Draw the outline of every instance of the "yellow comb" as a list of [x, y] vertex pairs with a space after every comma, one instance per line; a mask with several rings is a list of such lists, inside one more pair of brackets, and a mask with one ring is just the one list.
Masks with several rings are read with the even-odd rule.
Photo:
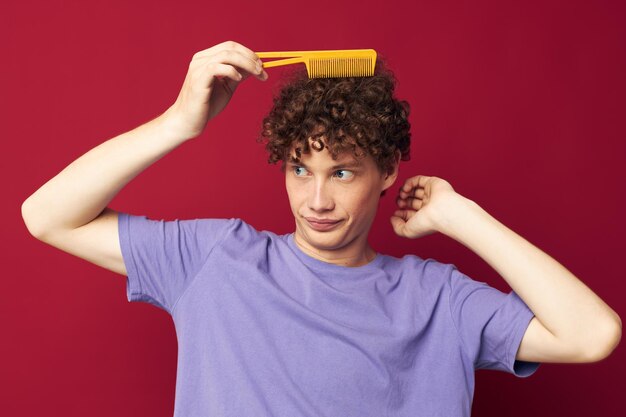
[[304, 63], [306, 67], [309, 78], [352, 77], [358, 77], [373, 76], [377, 55], [375, 50], [371, 49], [357, 49], [353, 50], [336, 50], [302, 51], [266, 52], [257, 52], [256, 55], [260, 58], [289, 58], [287, 59], [263, 62], [263, 67], [268, 68], [299, 63]]

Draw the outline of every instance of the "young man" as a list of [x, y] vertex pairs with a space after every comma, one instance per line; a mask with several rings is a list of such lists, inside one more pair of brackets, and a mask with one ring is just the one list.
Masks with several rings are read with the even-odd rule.
[[456, 193], [450, 184], [441, 178], [418, 175], [403, 182], [397, 198], [398, 209], [390, 220], [396, 234], [413, 239], [438, 231], [466, 245], [497, 270], [513, 290], [508, 295], [461, 273], [454, 265], [410, 255], [400, 259], [375, 252], [366, 239], [381, 195], [396, 183], [399, 161], [408, 155], [409, 139], [406, 107], [392, 97], [392, 79], [380, 71], [370, 79], [298, 80], [285, 87], [263, 125], [271, 162], [283, 162], [287, 190], [296, 225], [294, 234], [280, 235], [255, 230], [240, 219], [206, 219], [162, 221], [116, 212], [106, 206], [122, 187], [151, 164], [186, 141], [196, 137], [226, 105], [239, 84], [249, 76], [267, 79], [254, 52], [240, 44], [227, 41], [195, 54], [177, 100], [165, 113], [148, 123], [97, 146], [65, 168], [24, 202], [21, 210], [28, 229], [37, 239], [127, 277], [128, 300], [154, 303], [173, 316], [179, 344], [175, 416], [468, 416], [471, 410], [475, 369], [494, 369], [525, 377], [535, 372], [541, 362], [594, 362], [609, 356], [621, 338], [621, 322], [617, 314], [563, 266], [486, 213], [477, 203]]

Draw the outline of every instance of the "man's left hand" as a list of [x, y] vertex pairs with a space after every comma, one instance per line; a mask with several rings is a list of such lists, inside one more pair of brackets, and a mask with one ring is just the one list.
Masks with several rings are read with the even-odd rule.
[[398, 208], [390, 219], [394, 230], [397, 235], [408, 238], [419, 238], [440, 231], [443, 223], [452, 215], [455, 208], [464, 198], [454, 191], [453, 187], [446, 180], [433, 176], [420, 175], [407, 179], [400, 189], [397, 201]]

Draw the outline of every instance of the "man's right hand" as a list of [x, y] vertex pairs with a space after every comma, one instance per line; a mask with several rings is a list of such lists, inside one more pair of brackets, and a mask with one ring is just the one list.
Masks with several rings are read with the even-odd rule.
[[194, 54], [181, 90], [175, 102], [162, 116], [178, 138], [187, 140], [196, 137], [202, 133], [208, 121], [221, 112], [230, 100], [239, 83], [252, 75], [263, 81], [267, 80], [268, 75], [261, 66], [261, 61], [253, 51], [236, 42], [227, 41]]

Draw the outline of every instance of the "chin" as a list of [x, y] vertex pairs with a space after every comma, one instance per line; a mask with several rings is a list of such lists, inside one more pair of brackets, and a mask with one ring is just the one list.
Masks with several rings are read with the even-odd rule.
[[305, 235], [305, 238], [310, 245], [315, 249], [328, 251], [340, 249], [343, 245], [343, 239], [340, 237], [334, 236], [316, 236], [317, 232], [313, 232], [313, 234], [309, 233], [310, 234]]

